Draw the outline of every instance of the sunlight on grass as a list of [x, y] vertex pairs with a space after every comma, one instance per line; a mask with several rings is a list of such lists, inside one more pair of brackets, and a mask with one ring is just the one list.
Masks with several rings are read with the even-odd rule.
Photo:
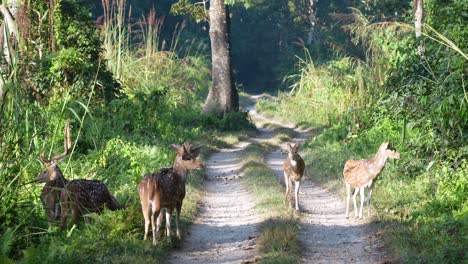
[[257, 242], [257, 253], [261, 263], [296, 263], [300, 257], [297, 235], [298, 229], [297, 221], [291, 209], [289, 209], [284, 200], [284, 188], [276, 178], [275, 174], [265, 164], [263, 159], [266, 152], [270, 150], [271, 146], [252, 143], [244, 151], [242, 184], [253, 193], [257, 210], [268, 219], [261, 224], [259, 235]]

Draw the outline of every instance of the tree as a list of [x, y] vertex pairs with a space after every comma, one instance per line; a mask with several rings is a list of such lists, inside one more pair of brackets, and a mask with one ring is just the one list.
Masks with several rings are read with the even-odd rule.
[[[212, 63], [212, 85], [205, 102], [203, 113], [212, 113], [221, 116], [230, 112], [234, 112], [239, 110], [238, 93], [233, 80], [231, 40], [230, 22], [229, 9], [224, 0], [211, 0], [209, 8], [209, 19], [210, 28], [209, 32], [211, 45]], [[208, 1], [206, 0], [192, 5], [188, 0], [180, 0], [172, 7], [171, 12], [175, 14], [188, 14], [198, 22], [208, 19], [206, 15], [206, 8]]]
[[316, 28], [317, 26], [317, 20], [316, 7], [315, 3], [319, 0], [291, 0], [287, 2], [290, 9], [290, 12], [294, 14], [308, 25], [307, 41], [305, 42], [309, 45], [316, 41], [318, 37], [318, 33]]
[[[414, 0], [414, 3], [413, 8], [414, 6], [415, 26], [416, 38], [420, 37], [422, 35], [422, 31], [424, 19], [424, 5], [423, 0]], [[425, 48], [424, 49], [424, 44], [421, 40], [418, 46], [418, 52], [420, 56], [424, 56], [424, 52]]]
[[225, 113], [238, 111], [239, 107], [237, 90], [234, 84], [232, 66], [232, 62], [230, 28], [230, 23], [229, 10], [227, 5], [225, 5], [224, 0], [211, 0], [209, 13], [210, 17], [210, 28], [209, 32], [211, 44], [212, 64], [212, 86], [210, 90], [204, 106], [203, 112], [208, 113], [214, 113], [218, 115], [224, 115]]

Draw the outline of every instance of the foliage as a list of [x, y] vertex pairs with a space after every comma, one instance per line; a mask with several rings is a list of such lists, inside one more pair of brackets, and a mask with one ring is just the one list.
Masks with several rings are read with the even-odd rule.
[[[165, 252], [176, 245], [163, 240], [157, 248], [142, 242], [143, 226], [135, 187], [143, 175], [172, 165], [175, 153], [168, 148], [170, 144], [188, 141], [209, 143], [207, 139], [217, 142], [210, 134], [215, 132], [220, 126], [222, 130], [241, 130], [251, 125], [245, 113], [229, 116], [222, 120], [206, 122], [209, 117], [198, 115], [209, 85], [209, 73], [206, 60], [202, 53], [205, 45], [194, 41], [178, 42], [182, 25], [175, 31], [170, 50], [163, 51], [156, 35], [157, 19], [153, 16], [152, 27], [141, 27], [148, 31], [133, 34], [135, 43], [120, 43], [126, 54], [121, 60], [122, 72], [121, 85], [117, 84], [104, 63], [100, 39], [84, 5], [64, 0], [57, 2], [53, 13], [47, 13], [47, 1], [34, 1], [30, 15], [33, 28], [25, 52], [18, 54], [11, 50], [12, 63], [2, 68], [4, 80], [3, 97], [0, 101], [0, 253], [2, 261], [20, 260], [26, 263], [87, 262], [162, 262]], [[79, 178], [102, 180], [120, 202], [129, 206], [126, 210], [114, 212], [106, 211], [101, 215], [89, 215], [92, 224], [80, 224], [67, 231], [58, 231], [56, 225], [47, 223], [39, 197], [43, 185], [34, 185], [34, 180], [43, 167], [38, 158], [42, 150], [48, 158], [63, 151], [63, 124], [68, 117], [71, 121], [72, 153], [58, 164], [68, 180]], [[195, 215], [204, 174], [197, 172], [190, 175], [187, 180], [188, 197], [184, 204], [183, 225], [187, 225]], [[54, 27], [54, 34], [43, 28]], [[104, 35], [112, 32], [99, 31]], [[118, 90], [118, 97], [113, 93]]]
[[[265, 101], [260, 104], [260, 109], [293, 121], [323, 125], [327, 127], [324, 132], [306, 145], [305, 158], [317, 178], [329, 187], [342, 193], [342, 166], [347, 159], [369, 158], [374, 155], [379, 144], [388, 140], [401, 154], [401, 160], [390, 162], [375, 183], [374, 207], [376, 216], [396, 232], [388, 231], [389, 242], [402, 262], [420, 262], [437, 261], [460, 262], [466, 261], [465, 249], [468, 242], [460, 233], [467, 233], [467, 220], [466, 158], [468, 154], [466, 146], [468, 120], [466, 90], [466, 43], [460, 39], [467, 34], [460, 21], [466, 15], [458, 2], [449, 4], [438, 1], [429, 1], [426, 9], [428, 25], [422, 39], [415, 40], [405, 32], [413, 26], [400, 23], [390, 23], [384, 28], [363, 18], [364, 13], [356, 10], [350, 15], [336, 17], [351, 24], [343, 27], [350, 32], [355, 44], [363, 47], [368, 53], [363, 61], [345, 58], [317, 66], [309, 60], [302, 64], [298, 74], [288, 77], [292, 84], [290, 94], [282, 94], [277, 101]], [[422, 41], [425, 47], [424, 57], [417, 53], [416, 47]], [[330, 96], [341, 92], [345, 95], [335, 97]], [[439, 9], [450, 16], [440, 15]]]
[[[101, 43], [96, 33], [96, 29], [90, 18], [86, 5], [80, 5], [74, 1], [62, 0], [55, 2], [53, 10], [47, 10], [49, 2], [43, 1], [38, 1], [34, 3], [29, 14], [31, 22], [33, 28], [29, 45], [33, 46], [39, 44], [38, 50], [30, 49], [29, 59], [35, 63], [25, 67], [24, 75], [29, 76], [29, 72], [34, 72], [32, 80], [26, 79], [32, 95], [46, 103], [58, 93], [62, 93], [66, 90], [73, 98], [83, 100], [87, 99], [91, 93], [97, 94], [96, 99], [102, 102], [111, 100], [119, 90], [119, 86], [110, 73], [101, 63]], [[46, 31], [47, 27], [51, 28]]]

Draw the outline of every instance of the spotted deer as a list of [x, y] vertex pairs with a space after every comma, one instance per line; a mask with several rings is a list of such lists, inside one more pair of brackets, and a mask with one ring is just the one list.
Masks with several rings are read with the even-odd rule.
[[351, 187], [356, 187], [353, 196], [355, 218], [357, 214], [356, 196], [360, 191], [360, 200], [361, 202], [359, 214], [359, 218], [362, 219], [364, 196], [364, 192], [365, 188], [369, 188], [367, 200], [368, 216], [370, 215], [370, 202], [373, 186], [372, 184], [384, 168], [387, 158], [400, 159], [400, 153], [390, 147], [388, 142], [382, 143], [374, 157], [370, 159], [350, 160], [346, 161], [343, 172], [347, 193], [346, 219], [349, 217], [349, 207], [351, 191]]
[[45, 165], [45, 169], [37, 176], [36, 181], [38, 183], [46, 183], [43, 189], [42, 189], [40, 197], [46, 212], [48, 222], [51, 223], [60, 221], [61, 216], [60, 199], [61, 192], [67, 182], [57, 164], [58, 162], [70, 153], [71, 149], [70, 130], [69, 126], [70, 120], [68, 119], [65, 126], [64, 133], [64, 152], [55, 156], [51, 159], [46, 159], [43, 152], [40, 153], [40, 160]]
[[71, 208], [74, 221], [77, 224], [81, 215], [86, 212], [100, 212], [106, 205], [109, 209], [113, 210], [122, 208], [114, 196], [109, 193], [106, 186], [102, 182], [94, 180], [79, 180], [67, 181], [57, 164], [59, 160], [70, 154], [71, 150], [70, 121], [68, 118], [65, 126], [64, 137], [64, 144], [65, 152], [55, 156], [51, 159], [46, 159], [42, 151], [40, 155], [40, 159], [45, 166], [44, 171], [39, 174], [36, 179], [37, 183], [46, 182], [40, 196], [46, 212], [47, 218], [50, 223], [61, 221], [61, 229], [65, 227], [69, 209]]
[[295, 209], [299, 211], [299, 189], [301, 180], [304, 174], [305, 167], [305, 163], [301, 157], [297, 152], [300, 145], [298, 142], [293, 145], [286, 143], [288, 155], [283, 164], [284, 178], [285, 183], [286, 187], [285, 199], [289, 204], [290, 207], [292, 207], [292, 186], [294, 181], [295, 186], [294, 190], [295, 198]]
[[[170, 241], [171, 229], [170, 218], [175, 208], [177, 217], [175, 219], [177, 236], [180, 240], [181, 236], [179, 226], [179, 222], [183, 200], [185, 196], [185, 178], [189, 169], [197, 169], [201, 168], [205, 165], [197, 159], [199, 155], [201, 147], [193, 147], [191, 144], [185, 143], [182, 145], [171, 145], [171, 149], [178, 153], [172, 168], [163, 168], [158, 173], [147, 175], [143, 178], [138, 187], [138, 193], [141, 201], [142, 211], [145, 221], [145, 228], [144, 239], [146, 241], [150, 222], [151, 221], [153, 240], [153, 245], [157, 244], [156, 238], [159, 237], [160, 232], [159, 230], [162, 222], [163, 210], [166, 209], [166, 226], [167, 236]], [[157, 218], [157, 224], [154, 223]]]
[[78, 224], [81, 216], [88, 213], [102, 213], [105, 208], [109, 209], [113, 211], [125, 208], [120, 205], [116, 198], [111, 194], [104, 183], [98, 180], [93, 180], [79, 179], [77, 180], [73, 180], [67, 183], [61, 193], [61, 198], [60, 196], [62, 211], [61, 228], [64, 229], [67, 225], [68, 214], [71, 210], [73, 223]]

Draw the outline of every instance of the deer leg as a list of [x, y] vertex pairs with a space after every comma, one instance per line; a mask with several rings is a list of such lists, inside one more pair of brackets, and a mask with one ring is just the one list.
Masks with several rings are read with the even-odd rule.
[[365, 194], [364, 193], [365, 188], [364, 186], [360, 188], [360, 206], [359, 219], [363, 219], [362, 218], [363, 207]]
[[157, 230], [155, 220], [156, 219], [159, 217], [161, 209], [160, 206], [160, 205], [156, 200], [158, 199], [152, 199], [152, 208], [151, 221], [152, 229], [153, 241], [153, 245], [156, 245], [157, 243], [157, 242], [156, 238], [159, 237], [159, 227]]
[[166, 231], [167, 237], [169, 241], [170, 243], [171, 241], [171, 220], [172, 210], [174, 209], [166, 209]]
[[347, 183], [345, 183], [346, 187], [347, 195], [347, 200], [346, 213], [345, 215], [347, 219], [349, 216], [349, 206], [351, 194], [351, 185]]
[[300, 181], [295, 181], [295, 208], [298, 212], [299, 210], [299, 193]]
[[155, 220], [155, 218], [158, 218], [160, 214], [160, 209], [158, 208], [155, 210], [154, 210], [151, 216], [152, 231], [153, 241], [153, 245], [156, 245], [157, 243], [157, 242], [156, 238], [160, 236], [159, 231], [159, 229], [156, 229]]
[[178, 203], [176, 206], [176, 217], [175, 221], [176, 225], [176, 233], [178, 238], [181, 239], [181, 235], [179, 227], [180, 216], [181, 212], [182, 203]]
[[71, 208], [72, 214], [72, 219], [74, 224], [77, 225], [79, 224], [80, 217], [82, 214], [79, 205], [75, 203], [72, 204], [72, 210]]
[[145, 239], [146, 241], [149, 228], [150, 223], [149, 206], [148, 202], [143, 202], [143, 199], [141, 199], [142, 211], [144, 217], [145, 225], [144, 241]]
[[58, 202], [57, 204], [54, 200], [54, 210], [53, 221], [56, 222], [54, 221], [59, 221], [60, 219], [60, 212], [61, 214], [60, 209], [61, 211], [60, 205]]
[[165, 211], [165, 209], [163, 208], [161, 208], [159, 215], [157, 218], [156, 227], [157, 233], [161, 233], [159, 231], [161, 227]]
[[368, 192], [367, 203], [368, 212], [368, 216], [370, 216], [370, 204], [371, 196], [373, 189], [374, 188], [370, 187]]
[[285, 195], [285, 200], [287, 204], [289, 200], [288, 193], [289, 195], [289, 180], [287, 175], [284, 171], [284, 180], [286, 188]]
[[356, 187], [354, 192], [353, 197], [354, 210], [355, 218], [359, 217], [358, 216], [357, 212], [356, 197], [360, 190], [360, 188], [358, 187]]
[[65, 229], [67, 221], [68, 215], [68, 206], [64, 205], [66, 204], [64, 203], [61, 204], [62, 209], [61, 224], [61, 228], [62, 230]]

